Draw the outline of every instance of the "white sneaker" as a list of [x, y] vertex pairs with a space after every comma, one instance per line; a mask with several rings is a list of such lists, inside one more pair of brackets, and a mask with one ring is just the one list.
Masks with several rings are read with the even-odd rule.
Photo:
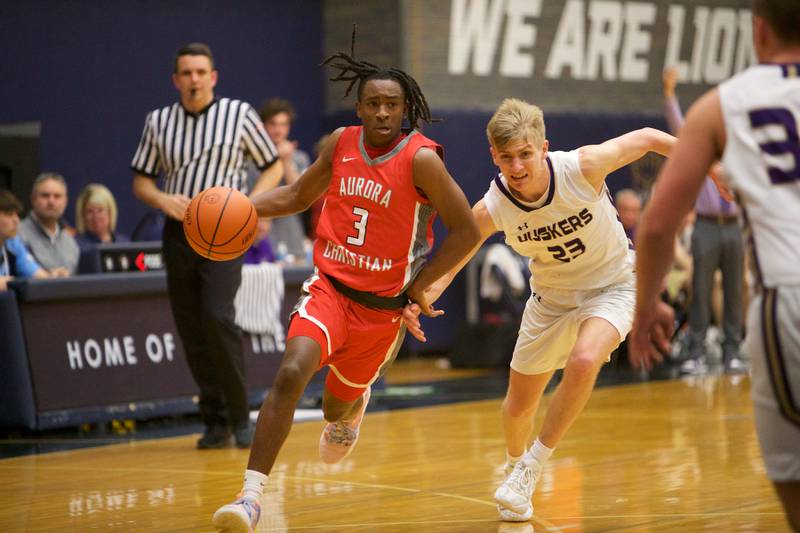
[[[534, 469], [523, 460], [517, 463], [512, 472], [495, 493], [495, 497], [502, 519], [512, 521], [524, 521], [529, 519], [533, 512], [531, 500], [539, 473], [539, 468]], [[509, 511], [512, 513], [506, 513], [502, 511]]]
[[748, 365], [744, 360], [739, 357], [732, 357], [726, 362], [725, 367], [726, 372], [734, 374], [741, 373], [748, 373]]
[[533, 512], [532, 504], [528, 506], [527, 510], [523, 513], [516, 513], [497, 504], [497, 508], [501, 521], [506, 522], [524, 522], [529, 521], [532, 516]]
[[694, 375], [705, 375], [708, 371], [708, 367], [703, 357], [695, 359], [689, 359], [683, 362], [681, 366], [681, 371], [683, 374]]
[[226, 533], [253, 533], [255, 530], [260, 517], [261, 509], [259, 501], [242, 497], [230, 504], [225, 505], [219, 508], [214, 514], [212, 520], [212, 524], [220, 531]]
[[347, 423], [343, 422], [336, 422], [326, 424], [319, 441], [319, 454], [321, 459], [328, 464], [334, 464], [339, 462], [349, 455], [352, 451], [358, 439], [360, 426], [371, 394], [371, 387], [367, 387], [363, 395], [363, 403], [360, 411], [356, 418], [352, 421]]

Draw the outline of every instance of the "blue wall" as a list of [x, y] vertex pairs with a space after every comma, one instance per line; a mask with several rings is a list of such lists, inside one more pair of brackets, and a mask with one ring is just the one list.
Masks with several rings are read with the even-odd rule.
[[15, 1], [0, 0], [0, 48], [3, 52], [0, 64], [0, 124], [41, 121], [40, 169], [61, 172], [68, 180], [71, 197], [67, 218], [73, 222], [72, 204], [78, 192], [87, 182], [98, 181], [110, 186], [120, 205], [119, 228], [129, 233], [146, 208], [132, 197], [129, 164], [141, 133], [147, 111], [176, 101], [177, 94], [170, 80], [175, 51], [186, 42], [203, 41], [211, 45], [219, 72], [217, 94], [244, 99], [256, 106], [268, 96], [289, 97], [300, 112], [294, 135], [308, 151], [321, 132], [323, 72], [318, 67], [322, 53], [322, 17], [320, 0], [294, 0], [290, 2], [271, 2], [254, 0], [212, 1], [161, 1], [147, 0], [116, 2], [89, 0], [71, 2], [51, 0]]

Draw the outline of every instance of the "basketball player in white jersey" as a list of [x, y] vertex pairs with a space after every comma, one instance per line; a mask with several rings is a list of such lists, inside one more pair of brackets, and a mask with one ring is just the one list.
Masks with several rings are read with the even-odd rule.
[[759, 294], [750, 303], [744, 349], [752, 364], [752, 390], [756, 427], [767, 471], [784, 506], [790, 524], [795, 531], [800, 531], [800, 140], [797, 133], [800, 122], [800, 2], [796, 0], [753, 0], [753, 44], [760, 63], [703, 95], [689, 112], [673, 155], [661, 173], [639, 230], [637, 269], [638, 289], [635, 325], [630, 347], [632, 362], [649, 368], [668, 348], [673, 322], [671, 310], [659, 302], [660, 284], [671, 260], [675, 232], [684, 215], [690, 210], [709, 166], [720, 157], [743, 210], [743, 221], [750, 233], [749, 239], [758, 276]]
[[[532, 515], [532, 492], [545, 462], [587, 402], [600, 369], [630, 330], [635, 302], [632, 246], [612, 204], [605, 181], [606, 175], [652, 151], [666, 155], [676, 139], [663, 132], [649, 128], [634, 131], [597, 145], [586, 146], [570, 152], [549, 152], [542, 113], [538, 107], [516, 99], [507, 99], [500, 105], [487, 126], [491, 155], [500, 172], [492, 181], [486, 195], [472, 208], [481, 232], [481, 241], [456, 267], [432, 286], [429, 301], [434, 301], [490, 235], [502, 230], [507, 244], [530, 261], [532, 295], [527, 302], [511, 364], [509, 387], [502, 408], [507, 454], [506, 472], [509, 476], [494, 495], [502, 520], [527, 521]], [[554, 393], [541, 430], [530, 449], [534, 418], [541, 397], [555, 370], [564, 368], [563, 378]], [[424, 342], [418, 318], [420, 308], [411, 304], [403, 315], [411, 333]]]

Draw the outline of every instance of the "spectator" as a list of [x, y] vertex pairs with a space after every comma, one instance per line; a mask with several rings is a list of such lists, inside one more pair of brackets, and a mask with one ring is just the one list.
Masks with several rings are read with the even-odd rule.
[[641, 200], [638, 194], [632, 189], [622, 189], [615, 194], [615, 205], [626, 235], [631, 242], [635, 243], [635, 232], [641, 211]]
[[76, 226], [78, 233], [76, 240], [81, 250], [89, 249], [100, 243], [121, 242], [130, 242], [130, 237], [116, 232], [118, 211], [116, 202], [111, 192], [106, 186], [96, 183], [89, 183], [79, 195], [76, 202]]
[[[190, 369], [199, 389], [199, 411], [206, 429], [196, 445], [201, 449], [220, 448], [229, 445], [232, 430], [237, 447], [248, 448], [252, 439], [241, 332], [234, 322], [234, 298], [240, 285], [243, 258], [219, 262], [206, 259], [195, 253], [187, 243], [181, 222], [191, 196], [210, 186], [226, 186], [238, 189], [247, 189], [244, 157], [227, 157], [208, 165], [210, 154], [234, 150], [253, 159], [262, 173], [252, 192], [265, 191], [275, 186], [283, 173], [274, 145], [267, 135], [254, 109], [248, 103], [228, 98], [215, 98], [214, 91], [218, 75], [210, 48], [204, 43], [192, 43], [181, 48], [175, 56], [172, 81], [179, 94], [179, 101], [148, 113], [140, 142], [131, 164], [134, 173], [133, 192], [142, 202], [165, 213], [163, 252], [167, 273], [167, 287], [173, 314]], [[213, 126], [226, 123], [232, 126], [225, 136], [195, 136], [195, 131], [210, 131]], [[187, 146], [191, 139], [197, 150], [179, 150], [175, 146]], [[157, 180], [163, 171], [163, 190], [158, 189]]]
[[[744, 268], [744, 245], [742, 231], [738, 222], [738, 205], [724, 196], [710, 174], [705, 180], [695, 203], [696, 216], [691, 245], [693, 263], [691, 301], [689, 309], [689, 359], [681, 366], [685, 372], [694, 374], [703, 373], [707, 371], [706, 336], [712, 316], [712, 295], [715, 273], [718, 269], [722, 271], [723, 319], [722, 361], [727, 372], [746, 372], [746, 366], [741, 358], [739, 350], [743, 317], [742, 299]], [[683, 124], [683, 117], [675, 92], [678, 76], [676, 68], [665, 69], [663, 78], [665, 113], [671, 132], [677, 136]]]
[[7, 283], [16, 278], [26, 278], [30, 277], [39, 278], [49, 277], [48, 273], [40, 266], [26, 248], [24, 243], [17, 235], [20, 223], [19, 214], [23, 208], [18, 199], [9, 191], [0, 189], [0, 291], [7, 291]]
[[[259, 115], [268, 134], [277, 147], [279, 157], [283, 164], [284, 172], [280, 185], [290, 185], [295, 182], [311, 163], [307, 153], [299, 149], [297, 141], [289, 140], [292, 124], [295, 119], [295, 110], [289, 101], [277, 98], [273, 98], [264, 102], [258, 110]], [[270, 241], [272, 245], [281, 250], [281, 255], [286, 255], [290, 264], [294, 260], [302, 260], [305, 256], [305, 242], [308, 231], [303, 222], [303, 214], [294, 214], [289, 216], [274, 218], [270, 229]]]
[[38, 263], [52, 274], [59, 276], [75, 274], [78, 263], [80, 251], [74, 238], [67, 230], [62, 218], [67, 205], [67, 185], [62, 175], [47, 172], [39, 175], [34, 181], [31, 197], [32, 211], [21, 223], [19, 229], [20, 236]]

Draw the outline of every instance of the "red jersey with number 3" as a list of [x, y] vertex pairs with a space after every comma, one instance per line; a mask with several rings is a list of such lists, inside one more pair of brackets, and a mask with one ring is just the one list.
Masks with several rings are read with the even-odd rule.
[[323, 273], [331, 276], [354, 289], [371, 292], [381, 296], [394, 296], [400, 294], [414, 278], [423, 265], [424, 257], [433, 245], [432, 225], [436, 215], [434, 208], [414, 185], [412, 164], [414, 156], [419, 149], [426, 147], [434, 150], [443, 158], [443, 147], [414, 130], [387, 153], [374, 159], [370, 158], [364, 146], [363, 128], [359, 125], [344, 129], [334, 150], [331, 181], [317, 228], [317, 239], [314, 245], [314, 265]]

